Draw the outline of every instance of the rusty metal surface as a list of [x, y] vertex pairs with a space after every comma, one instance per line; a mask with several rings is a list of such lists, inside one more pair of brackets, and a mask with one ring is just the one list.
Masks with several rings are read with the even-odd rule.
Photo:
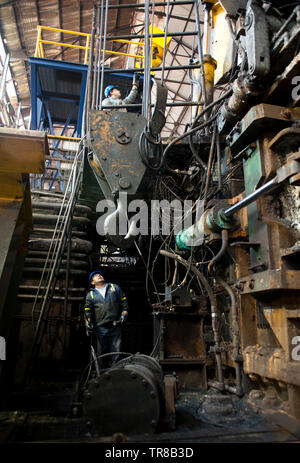
[[44, 132], [28, 130], [20, 130], [1, 127], [0, 130], [0, 172], [29, 173], [43, 173], [45, 168], [44, 163], [44, 156], [49, 154], [48, 142], [46, 133]]
[[291, 127], [282, 130], [278, 133], [275, 136], [269, 143], [269, 148], [276, 153], [285, 154], [295, 151], [298, 149], [300, 141], [300, 129], [295, 127]]
[[0, 129], [0, 198], [4, 200], [22, 201], [25, 196], [25, 187], [27, 176], [25, 179], [24, 174], [33, 173], [43, 173], [45, 168], [44, 165], [44, 158], [45, 154], [49, 154], [47, 138], [46, 134], [43, 132], [24, 130], [20, 130], [2, 127]]
[[[248, 242], [233, 242], [230, 251], [235, 263], [236, 286], [240, 294], [239, 303], [239, 313], [244, 371], [257, 387], [257, 394], [267, 394], [262, 402], [265, 408], [270, 408], [284, 397], [283, 405], [293, 417], [298, 417], [300, 369], [299, 363], [291, 358], [292, 340], [299, 335], [299, 320], [298, 305], [300, 290], [299, 253], [297, 237], [299, 232], [292, 228], [279, 206], [285, 199], [278, 200], [278, 193], [274, 192], [262, 197], [254, 203], [247, 206], [247, 218], [242, 220], [248, 228]], [[231, 146], [235, 154], [239, 152], [255, 140], [256, 147], [244, 160], [244, 177], [246, 193], [250, 193], [277, 175], [278, 182], [286, 182], [281, 186], [283, 199], [289, 183], [294, 186], [299, 185], [299, 158], [298, 147], [299, 131], [297, 126], [289, 127], [299, 116], [298, 112], [293, 114], [293, 109], [280, 106], [262, 104], [252, 108], [230, 135]], [[237, 238], [240, 230], [236, 232]]]
[[285, 128], [300, 117], [300, 108], [287, 108], [283, 106], [278, 106], [266, 104], [259, 104], [259, 105], [252, 107], [245, 116], [232, 131], [229, 136], [233, 140], [231, 144], [231, 149], [233, 153], [237, 153], [250, 143], [256, 139], [260, 129], [277, 128]]
[[284, 290], [300, 290], [300, 270], [289, 270], [285, 271], [281, 269], [272, 269], [274, 270], [269, 270], [250, 275], [238, 280], [236, 284], [237, 284], [242, 294], [251, 294], [262, 293], [271, 291]]
[[189, 362], [180, 361], [178, 360], [173, 362], [165, 360], [161, 360], [160, 363], [163, 369], [166, 374], [170, 374], [175, 373], [178, 378], [178, 386], [180, 391], [191, 389], [207, 390], [207, 374], [206, 367], [204, 359], [199, 361]]
[[165, 430], [172, 430], [176, 429], [176, 414], [175, 403], [178, 396], [178, 385], [176, 377], [173, 375], [166, 375], [164, 378], [164, 383], [165, 403], [163, 415], [160, 421], [163, 426]]
[[127, 113], [115, 111], [91, 111], [90, 117], [91, 125], [91, 147], [93, 151], [93, 157], [99, 166], [103, 174], [101, 179], [99, 169], [96, 176], [103, 182], [103, 176], [110, 189], [103, 192], [106, 197], [110, 197], [118, 192], [123, 191], [131, 195], [135, 194], [141, 188], [141, 184], [146, 171], [146, 167], [143, 163], [138, 151], [138, 142], [140, 134], [146, 125], [146, 121], [141, 115], [132, 113]]
[[188, 313], [186, 308], [183, 313], [173, 312], [168, 313], [162, 312], [156, 314], [154, 328], [154, 338], [156, 341], [156, 356], [160, 357], [159, 361], [165, 372], [170, 373], [176, 372], [179, 380], [179, 388], [198, 388], [207, 389], [206, 364], [206, 348], [203, 333], [203, 317], [206, 312], [198, 313]]
[[296, 386], [300, 386], [300, 372], [298, 362], [287, 360], [286, 356], [282, 348], [267, 347], [261, 346], [249, 346], [244, 351], [244, 371], [248, 374], [255, 374], [260, 376], [263, 378], [268, 378], [283, 382], [287, 384], [291, 384]]
[[205, 345], [202, 334], [203, 328], [203, 318], [197, 315], [190, 318], [190, 319], [185, 316], [178, 316], [174, 318], [172, 316], [165, 318], [164, 345], [165, 360], [175, 358], [177, 356], [183, 360], [196, 360], [205, 357]]

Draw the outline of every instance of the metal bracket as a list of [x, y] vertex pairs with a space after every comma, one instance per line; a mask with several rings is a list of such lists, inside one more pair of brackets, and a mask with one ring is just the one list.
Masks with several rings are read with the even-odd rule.
[[288, 118], [286, 112], [287, 108], [282, 106], [272, 105], [264, 103], [252, 107], [244, 117], [230, 133], [228, 139], [231, 143], [230, 146], [232, 154], [236, 155], [252, 142], [256, 141], [258, 132], [261, 128], [265, 129], [270, 127], [282, 129], [293, 124], [292, 123], [300, 118], [300, 108], [289, 108], [289, 113]]
[[168, 90], [165, 86], [161, 85], [157, 80], [155, 80], [157, 91], [156, 97], [156, 101], [153, 113], [148, 125], [151, 135], [156, 139], [159, 135], [166, 122], [165, 112], [166, 104], [167, 100]]
[[132, 140], [132, 139], [129, 135], [125, 129], [121, 128], [120, 127], [117, 131], [117, 133], [116, 138], [115, 136], [117, 142], [121, 144], [127, 144], [131, 142]]
[[295, 127], [290, 127], [280, 131], [269, 143], [269, 148], [273, 151], [277, 153], [283, 154], [287, 154], [296, 150], [297, 150], [300, 144], [300, 129]]
[[280, 183], [285, 182], [283, 181], [289, 180], [289, 183], [293, 185], [297, 185], [299, 183], [300, 163], [300, 151], [297, 151], [299, 152], [293, 154], [288, 157], [287, 162], [287, 163], [278, 169], [277, 170], [277, 182]]
[[270, 52], [269, 47], [268, 26], [265, 11], [258, 5], [256, 0], [249, 0], [247, 6], [245, 22], [247, 55], [249, 74], [255, 76], [264, 76], [268, 74], [270, 70]]

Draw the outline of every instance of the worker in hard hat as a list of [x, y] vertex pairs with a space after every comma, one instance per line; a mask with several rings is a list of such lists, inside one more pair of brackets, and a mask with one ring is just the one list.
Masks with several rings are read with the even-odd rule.
[[[118, 85], [110, 85], [105, 88], [104, 92], [105, 98], [102, 102], [102, 106], [112, 106], [117, 107], [112, 109], [115, 109], [126, 112], [128, 110], [125, 108], [119, 108], [120, 106], [134, 103], [138, 95], [139, 81], [139, 74], [135, 73], [133, 79], [133, 83], [132, 88], [129, 94], [125, 99], [121, 99], [121, 93], [120, 89]], [[110, 110], [107, 108], [103, 108], [103, 110]]]
[[[127, 299], [120, 287], [116, 284], [106, 282], [102, 270], [95, 270], [89, 276], [89, 282], [92, 287], [86, 296], [85, 309], [84, 308], [86, 323], [89, 333], [96, 333], [100, 343], [101, 351], [101, 355], [114, 352], [120, 352], [121, 340], [121, 324], [127, 319], [128, 313], [128, 306]], [[101, 364], [104, 368], [108, 368], [117, 361], [119, 355], [113, 355], [102, 358]]]

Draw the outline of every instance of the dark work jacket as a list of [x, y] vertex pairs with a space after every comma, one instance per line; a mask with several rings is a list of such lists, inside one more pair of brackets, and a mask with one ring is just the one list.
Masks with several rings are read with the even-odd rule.
[[85, 314], [88, 320], [92, 322], [96, 326], [104, 326], [120, 319], [122, 311], [128, 311], [128, 306], [127, 299], [120, 287], [118, 285], [111, 283], [107, 283], [105, 299], [102, 296], [99, 291], [94, 288], [89, 291], [86, 297], [85, 310]]

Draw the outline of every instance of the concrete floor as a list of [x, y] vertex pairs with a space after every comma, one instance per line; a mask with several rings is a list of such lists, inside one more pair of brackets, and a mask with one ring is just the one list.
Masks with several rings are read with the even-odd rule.
[[[72, 392], [70, 388], [65, 388], [60, 395], [55, 395], [54, 390], [48, 394], [48, 403], [51, 409], [46, 410], [47, 396], [44, 397], [43, 410], [38, 410], [42, 402], [35, 401], [36, 407], [32, 407], [32, 397], [27, 396], [27, 404], [22, 411], [8, 410], [0, 412], [0, 442], [36, 442], [53, 443], [57, 442], [74, 443], [99, 443], [112, 442], [147, 443], [217, 443], [228, 442], [232, 443], [279, 442], [296, 442], [300, 440], [300, 431], [296, 429], [293, 433], [276, 420], [268, 419], [261, 411], [250, 404], [247, 395], [241, 399], [228, 393], [220, 393], [212, 389], [205, 391], [182, 391], [176, 403], [176, 431], [127, 436], [126, 432], [109, 437], [101, 437], [87, 429], [85, 417], [73, 418], [68, 417], [68, 409], [71, 402]], [[56, 408], [52, 407], [56, 402]]]

